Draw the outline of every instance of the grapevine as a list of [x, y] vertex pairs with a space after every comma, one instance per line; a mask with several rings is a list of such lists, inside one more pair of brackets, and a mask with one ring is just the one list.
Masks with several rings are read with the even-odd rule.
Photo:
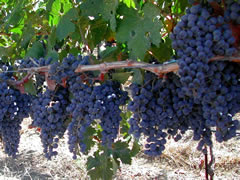
[[[121, 163], [131, 163], [132, 158], [140, 149], [135, 147], [142, 136], [147, 140], [142, 148], [145, 154], [152, 156], [159, 156], [163, 154], [169, 137], [178, 142], [187, 131], [193, 131], [193, 140], [198, 142], [197, 149], [207, 155], [207, 146], [212, 150], [214, 137], [219, 144], [236, 137], [239, 122], [233, 118], [240, 110], [240, 64], [239, 44], [240, 40], [240, 2], [232, 0], [227, 1], [193, 0], [188, 2], [168, 1], [161, 2], [157, 1], [146, 1], [128, 3], [124, 1], [115, 1], [107, 3], [103, 1], [60, 2], [62, 9], [54, 2], [47, 1], [41, 4], [37, 2], [39, 9], [34, 8], [33, 4], [19, 4], [13, 7], [6, 2], [0, 3], [0, 9], [6, 14], [11, 14], [5, 18], [0, 17], [0, 90], [0, 135], [5, 153], [9, 156], [17, 158], [21, 124], [24, 118], [32, 117], [32, 126], [39, 129], [44, 154], [47, 159], [57, 158], [57, 150], [59, 143], [64, 136], [68, 135], [68, 148], [73, 155], [73, 159], [81, 158], [82, 154], [88, 155], [94, 150], [93, 156], [89, 156], [87, 164], [89, 176], [94, 179], [107, 179], [113, 176], [113, 166], [119, 168]], [[33, 19], [28, 19], [29, 13], [25, 13], [21, 20], [17, 18], [19, 12], [26, 8], [32, 8]], [[104, 169], [97, 165], [104, 158]], [[38, 15], [40, 20], [36, 22]]]

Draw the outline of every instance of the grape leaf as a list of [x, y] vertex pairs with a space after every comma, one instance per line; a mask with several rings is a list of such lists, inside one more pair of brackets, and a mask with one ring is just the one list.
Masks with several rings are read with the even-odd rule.
[[122, 162], [123, 163], [127, 164], [131, 164], [131, 160], [132, 160], [130, 153], [130, 149], [128, 148], [129, 146], [127, 142], [117, 141], [117, 142], [113, 144], [113, 148], [112, 152], [114, 159], [118, 160], [117, 159], [119, 158]]
[[24, 88], [25, 92], [26, 92], [32, 95], [36, 95], [37, 93], [36, 89], [32, 80], [28, 80], [28, 82], [24, 83]]
[[119, 82], [123, 84], [127, 81], [131, 74], [130, 72], [121, 72], [117, 73], [113, 73], [112, 76], [112, 80], [114, 80]]
[[135, 8], [136, 8], [136, 6], [134, 0], [120, 0], [120, 2], [122, 2], [128, 6], [126, 7], [132, 8], [130, 7]]
[[51, 58], [56, 61], [59, 59], [58, 53], [54, 50], [49, 50], [51, 51], [48, 51], [46, 58], [49, 59], [47, 58]]
[[44, 50], [43, 46], [40, 42], [36, 41], [37, 42], [34, 42], [32, 46], [28, 51], [26, 55], [26, 57], [28, 57], [39, 58], [44, 56]]
[[132, 157], [133, 155], [133, 157], [136, 156], [140, 151], [140, 146], [138, 142], [138, 141], [135, 140], [133, 144], [133, 146], [130, 153]]
[[75, 26], [71, 21], [71, 20], [75, 20], [77, 17], [77, 10], [73, 8], [69, 10], [68, 13], [67, 13], [62, 17], [61, 18], [56, 30], [56, 36], [60, 41], [66, 37], [71, 33], [75, 31]]
[[23, 19], [24, 15], [24, 11], [23, 13], [22, 9], [25, 4], [25, 2], [23, 1], [17, 1], [14, 7], [14, 8], [11, 12], [6, 18], [5, 20], [6, 22], [5, 30], [8, 31], [8, 29], [11, 25], [14, 26], [15, 26]]
[[186, 9], [186, 8], [189, 4], [188, 5], [188, 0], [176, 0], [175, 4], [172, 8], [172, 11], [175, 13], [179, 13], [179, 14], [184, 12]]
[[25, 50], [26, 49], [30, 41], [35, 34], [34, 29], [35, 28], [33, 28], [31, 23], [29, 23], [23, 30], [22, 39], [20, 45], [21, 43], [21, 48], [22, 46]]
[[160, 62], [164, 62], [168, 60], [172, 57], [173, 53], [172, 47], [171, 45], [171, 41], [169, 37], [168, 37], [163, 41], [165, 42], [161, 43], [159, 47], [155, 46], [152, 46], [150, 50], [155, 58]]
[[138, 11], [134, 9], [130, 9], [125, 6], [121, 6], [121, 12], [123, 16], [123, 20], [120, 21], [116, 36], [117, 40], [123, 43], [127, 42], [128, 48], [130, 51], [130, 57], [136, 59], [138, 58], [143, 59], [146, 52], [151, 46], [151, 43], [156, 44], [154, 45], [158, 46], [161, 40], [160, 31], [162, 27], [162, 25], [159, 19], [158, 20], [159, 13], [159, 9], [154, 5], [150, 3], [146, 3], [143, 8], [143, 15], [138, 12]]
[[49, 14], [49, 22], [51, 26], [57, 25], [60, 19], [60, 13], [59, 13], [61, 8], [61, 4], [60, 0], [56, 0], [52, 3], [53, 2], [49, 2], [48, 7], [48, 11], [50, 7], [51, 8], [51, 12]]
[[128, 122], [128, 121], [132, 115], [131, 111], [127, 111], [125, 112], [121, 112], [122, 122], [121, 120], [120, 125], [121, 129], [120, 127], [120, 133], [125, 137], [127, 137], [129, 135], [129, 131], [130, 125]]
[[113, 169], [112, 171], [113, 166], [112, 162], [110, 158], [110, 156], [108, 156], [106, 152], [100, 154], [99, 150], [94, 153], [94, 157], [90, 156], [88, 157], [87, 161], [87, 165], [88, 175], [90, 175], [91, 179], [95, 180], [102, 179], [107, 180], [111, 180], [113, 175]]
[[133, 76], [132, 83], [136, 83], [137, 84], [142, 85], [143, 81], [143, 76], [141, 72], [141, 70], [137, 69], [133, 69], [134, 75]]
[[114, 158], [110, 159], [112, 160], [113, 168], [113, 172], [115, 175], [120, 165], [120, 162], [114, 159]]
[[118, 6], [118, 0], [89, 0], [83, 2], [80, 7], [83, 16], [92, 16], [96, 18], [98, 18], [102, 15], [103, 19], [110, 22], [110, 26], [113, 31], [115, 31], [116, 27], [116, 17], [115, 19], [116, 14], [116, 10]]
[[93, 140], [93, 135], [96, 134], [96, 129], [92, 128], [93, 127], [88, 127], [85, 133], [84, 132], [84, 137], [83, 141], [86, 146], [87, 146], [86, 151], [87, 154], [88, 152], [91, 148], [92, 147], [96, 144], [95, 143]]

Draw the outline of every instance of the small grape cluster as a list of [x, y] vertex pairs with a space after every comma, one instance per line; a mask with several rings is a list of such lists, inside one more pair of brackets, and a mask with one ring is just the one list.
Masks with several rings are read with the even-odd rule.
[[16, 157], [16, 153], [18, 152], [18, 147], [20, 139], [20, 135], [21, 123], [22, 122], [24, 118], [28, 117], [28, 115], [31, 103], [31, 97], [25, 94], [22, 94], [17, 90], [11, 87], [5, 82], [1, 82], [0, 85], [0, 95], [1, 93], [0, 100], [0, 136], [3, 142], [4, 147], [5, 151], [9, 156]]
[[67, 111], [72, 114], [72, 122], [68, 125], [69, 145], [69, 149], [73, 154], [73, 158], [76, 158], [76, 154], [79, 146], [81, 150], [81, 152], [85, 152], [87, 150], [87, 146], [84, 141], [86, 140], [85, 134], [90, 126], [96, 120], [100, 120], [100, 124], [102, 128], [102, 144], [111, 147], [112, 144], [117, 136], [121, 119], [119, 106], [125, 104], [128, 97], [126, 92], [121, 90], [119, 84], [115, 82], [107, 81], [100, 85], [88, 85], [83, 82], [80, 76], [77, 76], [69, 81], [69, 88], [74, 97], [71, 100], [71, 104], [67, 107]]
[[89, 56], [85, 56], [83, 57], [80, 55], [76, 57], [72, 55], [69, 55], [65, 58], [64, 58], [62, 62], [54, 62], [50, 67], [49, 76], [50, 74], [51, 79], [56, 81], [59, 84], [61, 84], [63, 79], [65, 79], [73, 77], [75, 74], [75, 70], [78, 66], [79, 65], [85, 65], [89, 64]]
[[79, 76], [73, 78], [68, 82], [69, 84], [69, 88], [73, 96], [73, 97], [70, 104], [67, 108], [68, 113], [70, 113], [72, 117], [72, 120], [68, 127], [68, 134], [69, 138], [68, 142], [69, 146], [69, 150], [73, 153], [73, 159], [76, 159], [77, 157], [76, 155], [78, 151], [78, 147], [82, 148], [81, 149], [81, 152], [85, 152], [87, 148], [86, 144], [84, 142], [84, 136], [88, 128], [93, 122], [97, 114], [93, 114], [94, 108], [94, 99], [91, 95], [93, 88], [83, 83], [81, 78]]
[[57, 151], [53, 150], [58, 147], [58, 143], [59, 139], [63, 136], [65, 131], [66, 131], [67, 127], [65, 124], [66, 120], [67, 122], [68, 115], [66, 111], [66, 107], [68, 104], [68, 93], [66, 89], [60, 88], [55, 91], [51, 91], [47, 89], [44, 93], [42, 93], [38, 94], [37, 98], [34, 99], [32, 105], [32, 111], [33, 125], [37, 127], [41, 128], [41, 136], [40, 134], [41, 139], [44, 149], [44, 151], [46, 158], [51, 159], [51, 157], [57, 155]]
[[[125, 104], [127, 99], [128, 99], [128, 95], [126, 91], [122, 91], [119, 83], [112, 81], [108, 81], [104, 82], [101, 86], [95, 86], [93, 90], [92, 95], [95, 99], [95, 105], [98, 106], [98, 111], [102, 113], [98, 115], [100, 120], [100, 124], [103, 130], [102, 131], [102, 144], [111, 147], [112, 144], [116, 138], [118, 134], [120, 123], [122, 119], [120, 115], [121, 111], [119, 107], [120, 106]], [[96, 112], [93, 111], [93, 113], [97, 113]]]

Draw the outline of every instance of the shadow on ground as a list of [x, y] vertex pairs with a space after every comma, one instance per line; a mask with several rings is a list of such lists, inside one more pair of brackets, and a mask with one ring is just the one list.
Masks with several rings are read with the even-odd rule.
[[[41, 173], [42, 170], [32, 164], [32, 162], [35, 162], [37, 158], [34, 154], [34, 151], [27, 151], [27, 152], [19, 154], [15, 159], [6, 156], [6, 157], [1, 159], [0, 162], [0, 179], [1, 177], [1, 176], [5, 179], [11, 178], [12, 179], [31, 180], [49, 180], [54, 178], [50, 176], [51, 175], [45, 173]], [[41, 168], [43, 168], [42, 165]]]

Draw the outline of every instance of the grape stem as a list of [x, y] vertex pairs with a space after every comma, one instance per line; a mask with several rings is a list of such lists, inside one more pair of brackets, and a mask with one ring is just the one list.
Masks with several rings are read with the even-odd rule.
[[204, 149], [205, 147], [206, 152], [204, 153], [205, 161], [205, 179], [208, 180], [208, 155], [207, 148], [205, 145]]
[[212, 168], [212, 164], [214, 164], [215, 160], [213, 153], [213, 150], [211, 145], [209, 148], [210, 152], [210, 156], [211, 158], [209, 163], [208, 164], [208, 169], [209, 167], [208, 171], [210, 178], [210, 180], [213, 180], [214, 172]]
[[[124, 61], [110, 62], [106, 62], [99, 64], [84, 65], [80, 65], [76, 68], [75, 72], [77, 73], [89, 71], [99, 71], [105, 73], [111, 69], [130, 68], [138, 68], [146, 70], [151, 72], [161, 77], [165, 74], [171, 72], [177, 72], [179, 68], [178, 63], [177, 65], [177, 60], [172, 60], [169, 62], [162, 64], [153, 64], [142, 62], [131, 60], [126, 60]], [[50, 68], [50, 65], [46, 66], [28, 68], [25, 68], [19, 69], [15, 71], [1, 71], [4, 72], [19, 72], [28, 71], [28, 73], [22, 80], [16, 81], [11, 80], [8, 82], [12, 85], [19, 85], [24, 84], [24, 82], [32, 77], [34, 73], [37, 73], [48, 72]], [[240, 63], [240, 54], [236, 55], [238, 56], [230, 56], [232, 57], [226, 56], [217, 56], [215, 57], [210, 59], [210, 61], [229, 61], [236, 62]]]

